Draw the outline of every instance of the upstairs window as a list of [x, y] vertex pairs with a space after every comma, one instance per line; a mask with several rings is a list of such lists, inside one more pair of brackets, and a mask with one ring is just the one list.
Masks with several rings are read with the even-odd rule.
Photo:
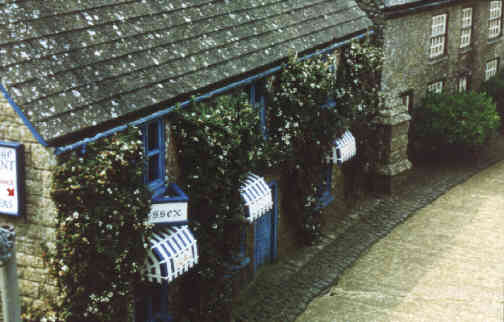
[[250, 85], [249, 90], [249, 101], [252, 106], [259, 108], [260, 118], [260, 124], [262, 133], [265, 138], [267, 137], [266, 118], [266, 98], [265, 100], [266, 92], [266, 83], [265, 79], [261, 79]]
[[443, 55], [445, 52], [446, 32], [447, 14], [443, 14], [432, 17], [432, 21], [431, 39], [430, 54], [430, 58], [435, 58]]
[[471, 42], [472, 24], [472, 8], [464, 8], [462, 11], [462, 24], [461, 35], [460, 48], [464, 48], [469, 46]]
[[501, 32], [502, 9], [502, 1], [498, 0], [500, 1], [491, 1], [490, 3], [489, 26], [489, 39], [492, 39], [497, 37], [500, 36]]
[[444, 82], [442, 81], [436, 81], [438, 82], [434, 82], [428, 85], [428, 89], [427, 87], [428, 92], [435, 93], [439, 94], [442, 93], [444, 85]]
[[492, 77], [496, 75], [498, 70], [499, 61], [497, 58], [487, 62], [485, 68], [485, 81], [489, 80]]
[[145, 156], [147, 161], [144, 176], [146, 183], [152, 191], [158, 190], [164, 186], [165, 167], [164, 156], [165, 145], [164, 130], [164, 124], [162, 120], [155, 120], [144, 125], [143, 129], [143, 133]]

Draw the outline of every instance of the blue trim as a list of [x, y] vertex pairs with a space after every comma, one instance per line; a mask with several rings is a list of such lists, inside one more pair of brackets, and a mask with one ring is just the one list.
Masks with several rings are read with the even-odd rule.
[[325, 185], [323, 182], [320, 186], [321, 191], [322, 190], [320, 197], [317, 202], [315, 209], [322, 209], [326, 207], [334, 200], [334, 196], [332, 194], [332, 171], [333, 163], [331, 162], [327, 167], [325, 175]]
[[22, 144], [14, 142], [0, 141], [0, 147], [4, 147], [9, 148], [14, 150], [16, 161], [16, 172], [17, 176], [16, 181], [16, 185], [17, 191], [14, 191], [16, 198], [18, 212], [0, 212], [1, 215], [6, 215], [18, 217], [23, 216], [25, 204], [24, 199], [25, 166], [24, 151], [24, 147]]
[[[152, 203], [154, 204], [158, 203], [177, 202], [188, 202], [189, 198], [183, 191], [180, 187], [174, 183], [170, 183], [167, 188], [168, 189], [163, 189], [163, 195], [157, 197], [153, 197], [152, 199]], [[170, 194], [167, 197], [166, 193]]]
[[167, 223], [156, 223], [155, 226], [158, 227], [165, 227], [180, 226], [184, 226], [189, 224], [189, 221], [187, 220], [183, 220], [185, 221], [179, 221]]
[[[157, 119], [146, 123], [142, 126], [145, 156], [147, 160], [144, 173], [144, 181], [148, 186], [151, 191], [153, 191], [155, 196], [157, 197], [159, 193], [163, 190], [165, 174], [165, 132], [164, 123], [162, 119]], [[151, 158], [157, 158], [158, 162], [156, 171], [157, 175], [153, 180], [149, 181], [150, 169], [150, 164], [149, 163]], [[151, 140], [149, 128], [151, 125], [155, 125], [156, 133], [153, 134], [156, 136], [157, 143], [156, 147], [149, 149], [149, 143]]]
[[273, 210], [273, 224], [274, 226], [272, 230], [273, 245], [272, 250], [272, 258], [273, 262], [278, 256], [278, 222], [279, 218], [278, 213], [279, 208], [278, 201], [278, 186], [277, 182], [274, 180], [269, 183], [269, 187], [271, 188], [273, 196], [273, 203], [274, 201]]
[[[74, 150], [83, 144], [95, 141], [102, 138], [124, 130], [129, 126], [137, 126], [165, 116], [177, 109], [180, 109], [186, 107], [192, 103], [201, 101], [226, 92], [232, 89], [252, 83], [256, 80], [270, 75], [282, 69], [283, 65], [277, 66], [263, 72], [236, 82], [234, 82], [226, 86], [209, 92], [193, 99], [187, 100], [137, 120], [129, 123], [126, 125], [116, 127], [98, 134], [92, 137], [84, 139], [72, 144], [56, 148], [55, 152], [57, 155], [67, 151]], [[338, 42], [330, 46], [299, 58], [299, 61], [303, 61], [317, 55], [324, 54], [349, 43], [353, 41], [358, 40], [375, 33], [372, 29], [366, 32], [347, 40]]]
[[32, 134], [39, 143], [45, 147], [46, 147], [50, 146], [48, 144], [41, 136], [36, 130], [32, 123], [31, 123], [22, 111], [21, 109], [14, 101], [10, 96], [4, 86], [0, 84], [0, 90], [9, 103], [13, 108], [18, 115], [23, 121], [24, 123], [29, 129]]

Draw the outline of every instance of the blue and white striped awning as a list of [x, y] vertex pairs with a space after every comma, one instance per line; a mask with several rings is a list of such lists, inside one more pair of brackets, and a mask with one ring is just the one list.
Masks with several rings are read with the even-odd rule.
[[334, 163], [340, 165], [354, 157], [357, 153], [356, 142], [355, 138], [349, 130], [346, 130], [344, 134], [339, 138], [334, 141], [332, 147], [331, 152], [328, 158], [328, 161], [332, 161]]
[[246, 208], [247, 208], [245, 217], [248, 222], [253, 222], [260, 217], [265, 214], [272, 209], [273, 205], [273, 201], [272, 194], [271, 190], [268, 185], [263, 178], [251, 173], [245, 181], [240, 190], [241, 195], [245, 203]]
[[163, 281], [171, 281], [194, 266], [198, 261], [197, 243], [195, 239], [187, 226], [169, 226], [171, 227], [156, 228], [148, 242], [150, 248], [148, 252], [145, 268], [145, 275], [148, 281], [160, 283]]

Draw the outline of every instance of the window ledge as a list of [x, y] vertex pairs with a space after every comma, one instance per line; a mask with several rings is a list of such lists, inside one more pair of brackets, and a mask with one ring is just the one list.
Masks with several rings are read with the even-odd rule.
[[488, 39], [488, 45], [493, 45], [491, 44], [497, 43], [501, 41], [502, 41], [503, 38], [502, 35], [491, 39]]
[[433, 58], [429, 58], [428, 64], [431, 65], [437, 64], [443, 62], [448, 59], [448, 56], [446, 55], [444, 55], [439, 57]]

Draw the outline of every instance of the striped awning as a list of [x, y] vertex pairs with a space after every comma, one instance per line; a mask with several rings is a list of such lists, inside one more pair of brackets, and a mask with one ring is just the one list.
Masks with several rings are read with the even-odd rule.
[[245, 181], [240, 190], [241, 195], [247, 209], [245, 217], [248, 222], [253, 222], [260, 217], [272, 209], [273, 205], [273, 201], [271, 189], [269, 187], [264, 178], [251, 173]]
[[148, 281], [160, 283], [164, 281], [170, 282], [183, 273], [187, 271], [198, 262], [198, 258], [197, 243], [195, 239], [187, 226], [169, 226], [171, 227], [156, 228], [149, 240], [149, 249], [145, 267], [145, 275]]
[[344, 134], [333, 142], [332, 148], [329, 158], [328, 156], [328, 161], [331, 161], [336, 164], [340, 165], [354, 157], [357, 153], [356, 142], [355, 138], [349, 130], [346, 130]]

